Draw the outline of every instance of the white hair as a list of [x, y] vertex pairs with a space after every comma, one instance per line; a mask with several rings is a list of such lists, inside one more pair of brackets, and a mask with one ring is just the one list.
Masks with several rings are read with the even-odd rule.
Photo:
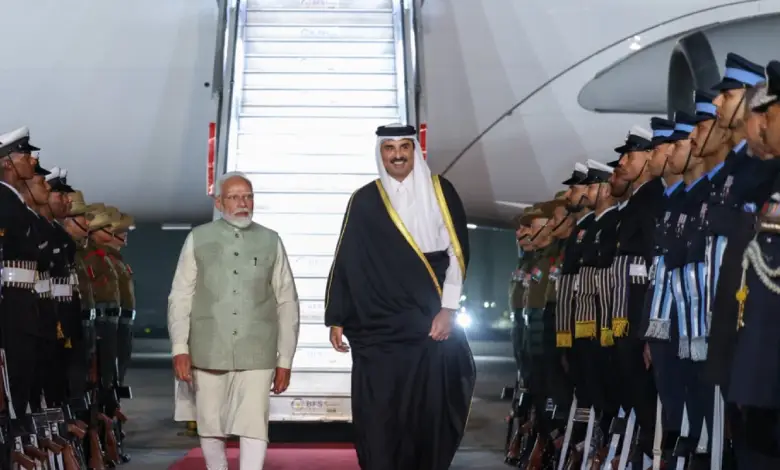
[[222, 194], [223, 187], [226, 182], [230, 179], [236, 177], [243, 179], [250, 187], [250, 189], [253, 189], [252, 182], [245, 173], [237, 171], [227, 172], [220, 176], [217, 181], [215, 187], [215, 196], [218, 197]]

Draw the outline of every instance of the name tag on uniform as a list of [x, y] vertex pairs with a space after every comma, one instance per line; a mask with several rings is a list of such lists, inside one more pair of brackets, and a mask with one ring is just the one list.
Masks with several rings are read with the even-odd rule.
[[629, 275], [635, 277], [639, 277], [648, 278], [647, 268], [644, 264], [631, 264], [629, 267]]

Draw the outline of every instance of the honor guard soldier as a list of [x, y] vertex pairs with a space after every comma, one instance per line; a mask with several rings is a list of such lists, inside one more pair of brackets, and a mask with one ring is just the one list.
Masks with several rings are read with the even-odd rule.
[[[780, 363], [776, 353], [780, 348], [780, 330], [777, 315], [780, 296], [778, 285], [778, 248], [780, 220], [780, 179], [775, 173], [775, 181], [767, 202], [760, 207], [754, 240], [750, 241], [744, 254], [738, 292], [743, 294], [739, 299], [736, 327], [738, 333], [730, 379], [729, 393], [727, 399], [740, 407], [740, 421], [731, 425], [744, 434], [742, 442], [735, 435], [733, 443], [740, 467], [762, 470], [780, 468], [780, 445], [778, 441], [780, 400], [777, 391], [780, 380]], [[780, 62], [771, 61], [766, 68], [767, 84], [765, 92], [752, 104], [754, 113], [763, 113], [764, 138], [762, 142], [767, 153], [780, 156]]]
[[544, 447], [535, 448], [535, 435], [548, 435], [552, 430], [546, 411], [548, 393], [546, 381], [547, 373], [544, 352], [544, 311], [551, 253], [549, 231], [545, 231], [552, 214], [542, 209], [543, 204], [537, 204], [521, 218], [521, 224], [530, 226], [529, 240], [533, 253], [526, 277], [526, 293], [522, 315], [526, 325], [525, 357], [528, 357], [527, 387], [534, 410], [528, 433], [527, 445], [520, 457], [522, 462], [527, 462], [531, 468], [537, 468], [541, 463]]
[[512, 310], [513, 325], [512, 336], [513, 346], [519, 375], [522, 379], [524, 373], [523, 368], [523, 358], [522, 354], [525, 334], [525, 323], [522, 317], [522, 312], [526, 295], [527, 276], [533, 256], [533, 250], [530, 241], [530, 226], [522, 224], [522, 217], [533, 209], [529, 206], [521, 215], [516, 218], [516, 234], [519, 253], [518, 263], [518, 267], [513, 274], [512, 278], [510, 298]]
[[710, 257], [710, 303], [712, 322], [710, 330], [710, 345], [706, 370], [707, 377], [719, 387], [723, 395], [727, 395], [728, 380], [736, 333], [735, 325], [738, 306], [734, 293], [739, 286], [741, 260], [746, 246], [754, 232], [752, 227], [755, 216], [755, 201], [742, 201], [751, 194], [749, 188], [755, 184], [751, 179], [762, 176], [751, 170], [757, 161], [751, 158], [748, 152], [744, 122], [746, 101], [748, 90], [765, 81], [764, 68], [736, 54], [728, 53], [726, 60], [726, 67], [723, 79], [712, 88], [719, 93], [713, 102], [718, 114], [717, 126], [730, 133], [727, 141], [722, 144], [726, 147], [725, 154], [709, 169], [711, 188], [708, 214]]
[[89, 238], [89, 222], [87, 215], [104, 206], [100, 204], [86, 205], [82, 191], [73, 191], [68, 194], [70, 207], [64, 223], [66, 229], [77, 245], [75, 257], [75, 271], [77, 280], [81, 328], [71, 335], [73, 359], [68, 370], [71, 395], [70, 405], [74, 418], [90, 425], [83, 445], [90, 463], [89, 468], [100, 468], [105, 459], [100, 438], [100, 423], [98, 419], [100, 404], [98, 400], [100, 391], [99, 376], [97, 369], [95, 324], [96, 312], [92, 284], [94, 271], [90, 264], [96, 260], [89, 256], [93, 248]]
[[130, 266], [121, 255], [120, 251], [127, 243], [127, 237], [130, 231], [134, 229], [134, 218], [128, 214], [120, 213], [120, 219], [112, 224], [109, 229], [112, 235], [112, 240], [106, 246], [109, 257], [113, 263], [119, 278], [120, 304], [121, 310], [118, 331], [118, 383], [123, 384], [131, 356], [133, 335], [132, 329], [136, 312], [136, 305], [133, 272]]
[[[75, 274], [75, 257], [77, 249], [76, 243], [62, 224], [67, 217], [70, 205], [68, 194], [74, 190], [67, 185], [66, 179], [67, 175], [67, 170], [54, 167], [46, 178], [51, 190], [49, 196], [48, 207], [51, 213], [53, 232], [59, 253], [55, 253], [55, 263], [52, 269], [52, 295], [57, 302], [58, 320], [62, 327], [63, 337], [60, 341], [59, 345], [62, 358], [61, 368], [59, 372], [63, 390], [67, 393], [63, 396], [62, 400], [74, 398], [71, 392], [69, 371], [73, 363], [77, 362], [86, 364], [86, 359], [79, 355], [74, 355], [72, 342], [74, 335], [79, 336], [81, 328], [80, 301], [78, 294], [78, 286]], [[76, 398], [83, 399], [83, 385], [76, 390]]]
[[510, 430], [515, 429], [507, 447], [506, 463], [512, 465], [519, 465], [523, 439], [529, 429], [528, 417], [530, 417], [531, 403], [524, 395], [529, 364], [525, 355], [526, 325], [523, 315], [523, 309], [526, 296], [527, 277], [534, 254], [530, 239], [530, 226], [523, 223], [523, 216], [531, 211], [533, 207], [528, 207], [518, 216], [514, 220], [518, 249], [518, 266], [512, 276], [510, 287], [510, 301], [512, 309], [512, 325], [511, 336], [518, 374], [514, 390], [510, 424]]
[[[707, 171], [715, 161], [722, 161], [722, 148], [727, 136], [716, 124], [715, 116], [708, 113], [697, 113], [695, 126], [689, 137], [691, 144], [691, 150], [685, 164], [683, 176], [686, 186], [678, 219], [675, 246], [679, 245], [678, 255], [668, 257], [667, 267], [670, 273], [672, 292], [677, 308], [678, 338], [678, 354], [686, 371], [684, 375], [685, 393], [685, 409], [682, 427], [681, 436], [675, 449], [675, 456], [689, 460], [689, 468], [707, 468], [710, 462], [708, 436], [712, 435], [712, 409], [714, 390], [703, 378], [703, 362], [706, 358], [709, 320], [707, 298], [708, 262], [709, 250], [707, 244], [707, 215], [709, 207], [710, 175]], [[701, 101], [697, 104], [706, 104], [710, 97], [699, 94]]]
[[[617, 229], [619, 225], [619, 214], [617, 210], [617, 202], [611, 194], [609, 179], [613, 171], [609, 166], [590, 159], [587, 163], [588, 171], [589, 196], [594, 212], [594, 220], [583, 238], [577, 315], [581, 315], [579, 322], [587, 325], [589, 337], [587, 344], [591, 358], [584, 359], [590, 363], [589, 379], [593, 382], [594, 395], [600, 397], [595, 404], [598, 417], [598, 428], [594, 428], [592, 444], [597, 451], [594, 457], [595, 461], [601, 463], [608, 457], [609, 450], [605, 445], [604, 437], [608, 435], [610, 423], [618, 414], [619, 402], [612, 373], [612, 348], [614, 341], [611, 325], [612, 297], [614, 290], [614, 279], [612, 267], [616, 249]], [[582, 341], [576, 338], [575, 343]]]
[[546, 468], [554, 454], [553, 441], [562, 437], [566, 423], [567, 411], [571, 402], [572, 388], [563, 366], [561, 350], [556, 347], [556, 307], [557, 285], [560, 275], [564, 241], [569, 235], [572, 229], [573, 223], [566, 208], [566, 191], [556, 193], [554, 199], [540, 204], [538, 209], [551, 216], [542, 235], [549, 237], [547, 252], [549, 267], [545, 291], [544, 324], [542, 343], [543, 352], [542, 365], [544, 372], [544, 394], [551, 402], [553, 410], [536, 411], [540, 413], [545, 412], [545, 418], [549, 420], [543, 429], [538, 429], [538, 435], [528, 462], [538, 466], [528, 468]]
[[95, 302], [96, 316], [95, 323], [97, 370], [100, 388], [98, 401], [102, 408], [104, 429], [103, 444], [108, 460], [117, 465], [121, 459], [117, 438], [113, 431], [115, 415], [118, 405], [115, 387], [117, 350], [117, 332], [120, 309], [120, 298], [117, 274], [103, 246], [110, 241], [112, 236], [108, 229], [117, 219], [120, 214], [108, 210], [104, 205], [96, 205], [93, 211], [87, 213], [89, 236], [88, 252], [85, 257]]
[[[726, 59], [726, 68], [723, 79], [713, 89], [719, 93], [713, 102], [719, 117], [716, 125], [730, 133], [728, 140], [723, 143], [725, 156], [710, 170], [711, 190], [708, 213], [710, 262], [708, 266], [710, 274], [710, 311], [711, 319], [708, 360], [705, 369], [706, 378], [715, 383], [718, 392], [715, 405], [712, 465], [722, 459], [724, 421], [728, 418], [734, 431], [743, 416], [734, 406], [727, 406], [723, 398], [729, 396], [729, 376], [736, 338], [736, 324], [739, 305], [735, 294], [740, 284], [740, 267], [744, 250], [754, 233], [753, 226], [757, 209], [768, 196], [774, 172], [771, 167], [774, 162], [765, 162], [751, 157], [746, 138], [746, 104], [755, 92], [754, 88], [765, 81], [763, 67], [735, 54], [729, 54]], [[739, 441], [743, 437], [740, 432], [732, 432], [732, 447], [736, 453], [744, 446]]]
[[[587, 185], [580, 184], [587, 179], [587, 166], [576, 162], [572, 175], [561, 184], [568, 186], [566, 207], [575, 224], [569, 236], [564, 243], [564, 250], [560, 276], [558, 283], [556, 339], [556, 345], [560, 348], [571, 348], [573, 344], [575, 294], [577, 290], [577, 282], [580, 266], [579, 262], [581, 255], [580, 242], [593, 218], [592, 211], [583, 204], [586, 197]], [[567, 363], [572, 358], [567, 354]]]
[[581, 263], [584, 238], [594, 219], [592, 208], [594, 202], [589, 198], [588, 169], [584, 164], [576, 163], [571, 177], [561, 184], [570, 186], [567, 197], [567, 208], [576, 223], [565, 245], [558, 292], [557, 307], [559, 314], [556, 319], [556, 347], [568, 349], [565, 359], [569, 376], [573, 382], [575, 395], [572, 406], [574, 411], [570, 413], [566, 433], [561, 451], [561, 459], [577, 462], [587, 459], [587, 454], [591, 452], [589, 446], [583, 446], [582, 451], [575, 449], [569, 457], [568, 450], [572, 442], [578, 443], [588, 433], [579, 431], [574, 435], [574, 422], [588, 422], [588, 426], [592, 429], [595, 419], [594, 402], [599, 399], [594, 392], [600, 381], [594, 373], [589, 357], [591, 339], [585, 334], [589, 331], [576, 322], [583, 319], [577, 316], [582, 307], [579, 303], [581, 285]]
[[[69, 373], [69, 383], [72, 401], [82, 400], [86, 395], [90, 365], [95, 353], [95, 335], [94, 331], [95, 309], [95, 303], [92, 290], [90, 272], [86, 261], [89, 224], [86, 215], [90, 208], [86, 205], [82, 191], [73, 191], [68, 193], [69, 210], [64, 221], [64, 226], [67, 232], [76, 244], [76, 250], [74, 256], [74, 267], [76, 286], [74, 294], [78, 301], [77, 326], [72, 333], [71, 338], [74, 360], [70, 362]], [[80, 416], [81, 420], [87, 422], [89, 416]], [[83, 406], [78, 407], [80, 412], [87, 412]]]
[[[645, 347], [645, 367], [649, 369], [651, 364], [662, 409], [655, 411], [661, 413], [660, 428], [657, 416], [653, 453], [655, 465], [660, 465], [661, 458], [668, 469], [673, 463], [672, 453], [680, 435], [685, 395], [685, 371], [678, 356], [678, 327], [667, 257], [671, 250], [670, 240], [675, 232], [685, 192], [683, 174], [688, 170], [690, 159], [690, 142], [688, 138], [697, 121], [695, 117], [683, 112], [677, 112], [675, 116], [675, 127], [673, 133], [656, 142], [651, 168], [655, 165], [663, 167], [657, 174], [662, 175], [665, 187], [663, 202], [663, 211], [657, 221], [657, 229], [654, 235], [655, 246], [652, 266], [649, 277], [650, 285], [646, 298], [644, 331]], [[661, 146], [671, 146], [670, 150]], [[672, 264], [679, 262], [672, 260]]]
[[13, 421], [24, 416], [30, 400], [30, 395], [36, 374], [35, 359], [37, 351], [38, 319], [38, 301], [35, 289], [39, 239], [36, 228], [36, 217], [32, 215], [20, 192], [35, 175], [37, 160], [30, 153], [39, 149], [29, 144], [29, 132], [27, 128], [23, 128], [0, 136], [0, 160], [3, 172], [0, 187], [0, 253], [2, 259], [2, 295], [0, 299], [0, 313], [2, 320], [2, 343], [3, 365], [7, 373], [10, 396], [5, 396], [4, 405], [14, 426]]
[[[621, 406], [635, 415], [636, 421], [641, 430], [638, 441], [642, 451], [634, 456], [641, 460], [641, 453], [651, 454], [656, 400], [655, 384], [651, 373], [644, 367], [641, 316], [648, 284], [648, 268], [651, 264], [654, 242], [655, 221], [664, 188], [659, 178], [654, 178], [649, 168], [653, 148], [651, 132], [635, 125], [629, 133], [624, 144], [614, 149], [620, 156], [611, 182], [613, 198], [629, 198], [620, 204], [620, 225], [618, 229], [617, 250], [614, 265], [616, 287], [612, 310], [612, 329], [615, 342], [614, 365], [619, 378], [617, 382], [623, 385], [619, 391]], [[628, 444], [624, 439], [624, 447]]]
[[33, 412], [39, 412], [47, 406], [49, 400], [58, 405], [62, 402], [59, 376], [63, 366], [54, 359], [62, 357], [57, 352], [59, 340], [64, 339], [62, 327], [58, 320], [57, 302], [52, 296], [52, 270], [60, 253], [54, 228], [44, 215], [48, 206], [50, 188], [44, 177], [50, 174], [37, 163], [34, 178], [26, 182], [21, 192], [30, 213], [34, 215], [35, 229], [39, 236], [38, 252], [36, 268], [36, 291], [38, 298], [38, 334], [35, 362], [36, 377], [31, 392], [30, 407]]
[[[112, 239], [104, 245], [105, 249], [117, 275], [120, 298], [120, 313], [117, 331], [117, 367], [115, 388], [118, 400], [133, 398], [129, 387], [124, 385], [124, 380], [131, 357], [132, 350], [133, 334], [132, 330], [135, 317], [135, 293], [132, 268], [125, 261], [119, 251], [127, 244], [127, 235], [134, 227], [134, 219], [127, 214], [120, 213], [118, 218], [106, 229], [112, 234]], [[127, 419], [121, 409], [117, 409], [115, 413], [117, 418], [117, 435], [120, 448], [120, 456], [123, 462], [127, 462], [131, 459], [123, 450], [124, 433], [121, 428]]]

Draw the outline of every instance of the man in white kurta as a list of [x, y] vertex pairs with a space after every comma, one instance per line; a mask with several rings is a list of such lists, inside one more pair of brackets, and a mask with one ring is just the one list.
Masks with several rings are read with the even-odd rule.
[[276, 232], [252, 222], [253, 192], [250, 181], [241, 173], [227, 173], [217, 184], [216, 208], [223, 214], [221, 218], [193, 229], [185, 241], [175, 273], [169, 301], [168, 322], [177, 379], [191, 383], [195, 398], [196, 419], [208, 470], [226, 470], [225, 437], [240, 436], [240, 466], [242, 470], [262, 470], [267, 445], [269, 389], [278, 394], [287, 390], [299, 331], [299, 303], [291, 271], [281, 238]]

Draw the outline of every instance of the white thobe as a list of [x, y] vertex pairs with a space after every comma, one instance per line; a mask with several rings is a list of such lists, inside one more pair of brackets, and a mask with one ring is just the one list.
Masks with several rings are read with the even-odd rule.
[[[194, 370], [192, 387], [177, 380], [175, 394], [175, 407], [174, 416], [177, 421], [197, 420], [200, 436], [222, 437], [228, 435], [234, 435], [267, 440], [267, 427], [269, 394], [274, 370], [229, 371], [221, 372]], [[193, 237], [191, 232], [185, 241], [175, 273], [169, 298], [168, 323], [173, 355], [187, 354], [189, 350], [190, 317], [197, 276], [197, 267]], [[281, 239], [277, 246], [277, 252], [271, 283], [276, 298], [279, 323], [277, 350], [277, 367], [291, 369], [298, 339], [299, 323], [299, 304], [292, 273]]]
[[[446, 251], [449, 257], [449, 263], [442, 289], [442, 307], [456, 311], [459, 307], [463, 286], [463, 275], [451, 241], [449, 232], [440, 211], [435, 209], [433, 214], [425, 214], [415, 203], [414, 175], [411, 174], [401, 182], [393, 178], [388, 178], [390, 185], [387, 191], [392, 204], [407, 229], [423, 253]], [[437, 230], [433, 231], [419, 229], [421, 224], [436, 224]]]

